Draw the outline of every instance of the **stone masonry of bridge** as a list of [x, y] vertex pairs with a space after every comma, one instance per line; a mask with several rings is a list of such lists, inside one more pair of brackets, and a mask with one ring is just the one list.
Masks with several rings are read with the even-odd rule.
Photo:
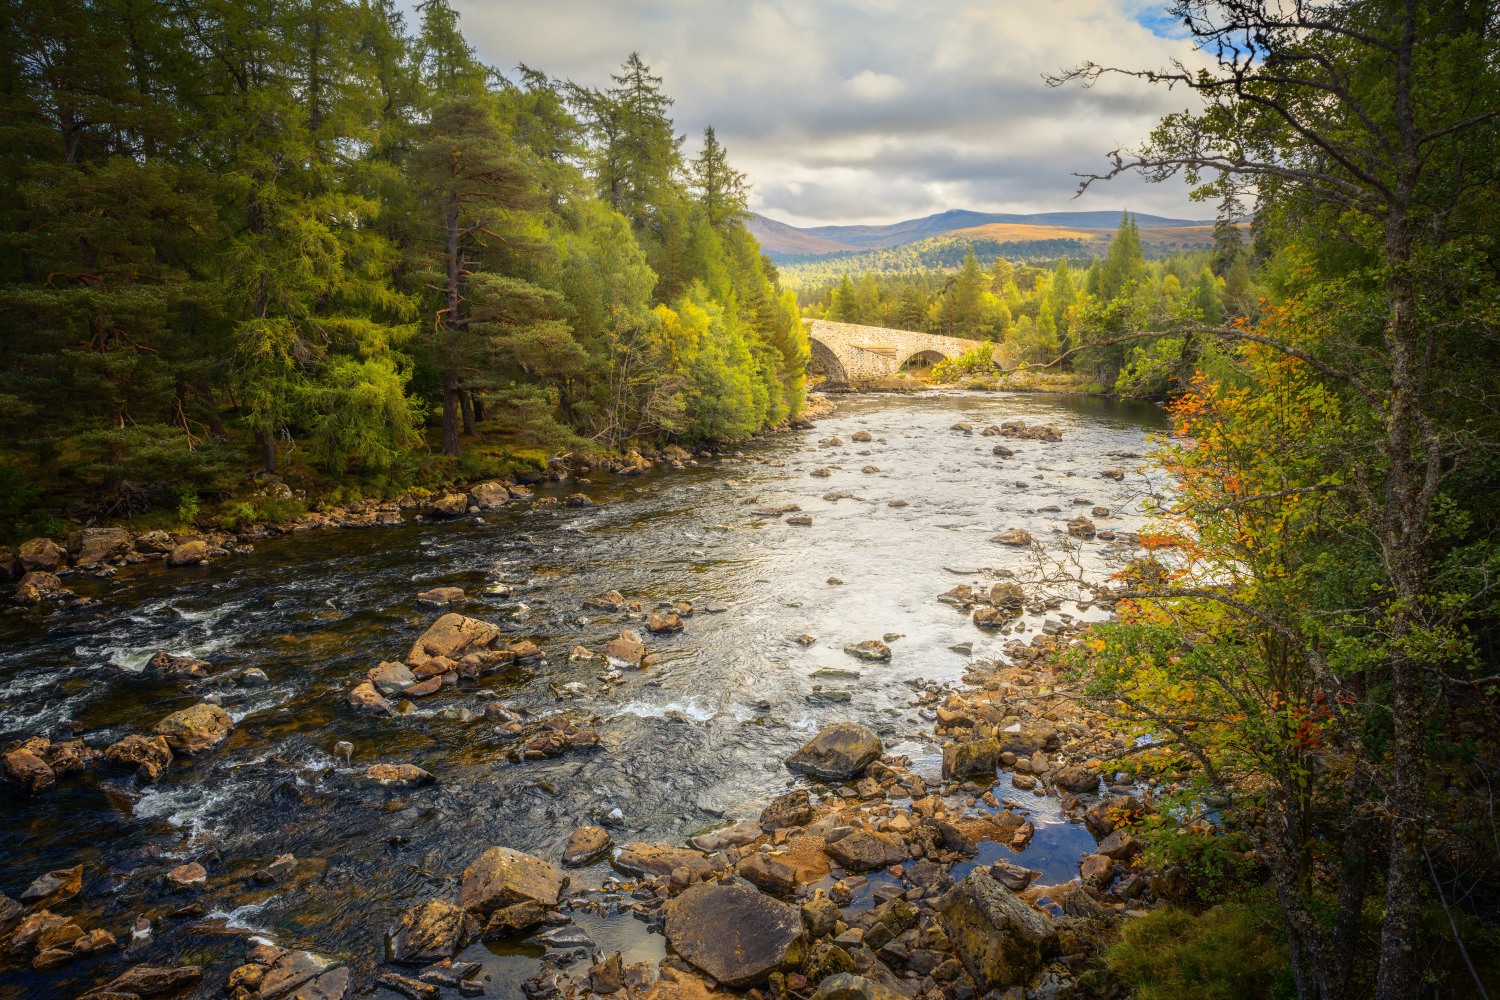
[[812, 353], [812, 370], [826, 376], [832, 386], [856, 386], [861, 383], [896, 376], [905, 364], [914, 357], [953, 359], [977, 347], [986, 346], [989, 342], [892, 329], [818, 320], [810, 321], [808, 330]]

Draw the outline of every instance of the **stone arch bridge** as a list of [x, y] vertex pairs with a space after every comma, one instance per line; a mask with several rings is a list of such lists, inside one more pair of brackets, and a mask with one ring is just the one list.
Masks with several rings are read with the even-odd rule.
[[910, 361], [922, 367], [943, 359], [953, 359], [978, 347], [991, 346], [988, 342], [885, 328], [874, 327], [820, 320], [812, 320], [808, 330], [811, 347], [811, 370], [826, 377], [830, 386], [841, 387], [897, 376]]

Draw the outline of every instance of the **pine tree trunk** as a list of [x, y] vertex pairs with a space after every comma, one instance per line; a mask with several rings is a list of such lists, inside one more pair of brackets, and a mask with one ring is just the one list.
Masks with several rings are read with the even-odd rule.
[[484, 418], [484, 402], [482, 396], [471, 394], [470, 398], [473, 416], [475, 423], [482, 422]]
[[277, 451], [275, 437], [271, 430], [261, 429], [258, 434], [262, 456], [262, 470], [269, 474], [275, 474], [277, 470]]
[[443, 435], [442, 454], [449, 456], [460, 456], [459, 430], [462, 390], [460, 389], [457, 373], [450, 371], [445, 373], [443, 399]]
[[1421, 630], [1422, 598], [1430, 591], [1425, 539], [1430, 504], [1424, 494], [1424, 452], [1420, 424], [1420, 357], [1416, 310], [1416, 290], [1410, 272], [1410, 253], [1403, 219], [1395, 219], [1387, 227], [1387, 258], [1393, 270], [1387, 286], [1390, 316], [1387, 334], [1391, 377], [1384, 448], [1389, 471], [1383, 506], [1382, 542], [1397, 598], [1389, 633], [1392, 735], [1391, 792], [1385, 808], [1391, 819], [1388, 837], [1385, 908], [1375, 992], [1376, 1000], [1405, 1000], [1416, 995], [1419, 980], [1415, 948], [1427, 886], [1421, 868], [1426, 821], [1425, 708], [1421, 667], [1404, 648]]
[[474, 436], [476, 432], [475, 425], [476, 421], [473, 394], [466, 390], [461, 393], [461, 409], [463, 428], [463, 434], [467, 436]]

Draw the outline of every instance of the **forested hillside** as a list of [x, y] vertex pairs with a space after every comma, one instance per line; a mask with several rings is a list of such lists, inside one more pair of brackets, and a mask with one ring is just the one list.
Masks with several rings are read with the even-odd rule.
[[[1189, 319], [1217, 325], [1228, 317], [1248, 322], [1258, 315], [1261, 291], [1256, 282], [1252, 251], [1242, 227], [1230, 223], [1217, 228], [1213, 248], [1148, 261], [1140, 228], [1128, 213], [1102, 253], [1086, 263], [1064, 257], [1046, 267], [997, 256], [983, 266], [975, 247], [968, 245], [956, 271], [935, 266], [889, 273], [871, 270], [798, 290], [807, 315], [837, 321], [922, 331], [998, 343], [998, 348], [938, 366], [934, 377], [948, 379], [1031, 366], [1078, 374], [1082, 385], [1128, 395], [1163, 399], [1190, 377], [1195, 358], [1184, 337], [1171, 331]], [[1163, 337], [1122, 341], [1118, 335], [1125, 330], [1164, 332]]]
[[106, 1], [85, 5], [41, 3], [8, 6], [0, 39], [0, 181], [7, 191], [0, 217], [0, 519], [5, 533], [36, 527], [60, 510], [118, 516], [237, 491], [256, 470], [378, 493], [427, 479], [479, 474], [519, 453], [621, 447], [632, 441], [735, 439], [782, 421], [800, 408], [807, 347], [795, 306], [742, 224], [746, 186], [710, 130], [691, 145], [675, 132], [664, 84], [633, 54], [603, 90], [577, 85], [524, 66], [505, 76], [477, 60], [446, 0], [426, 0], [411, 24], [390, 0], [319, 0], [316, 4]]

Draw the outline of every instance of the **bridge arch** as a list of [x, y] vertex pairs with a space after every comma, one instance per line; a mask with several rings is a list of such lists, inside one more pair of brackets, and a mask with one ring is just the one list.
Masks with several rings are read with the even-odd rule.
[[835, 350], [814, 334], [810, 334], [809, 339], [811, 354], [809, 369], [812, 373], [822, 375], [832, 384], [845, 385], [849, 383], [849, 374]]
[[923, 347], [912, 351], [899, 359], [897, 365], [897, 371], [906, 371], [914, 369], [923, 370], [944, 360], [949, 360], [952, 356], [951, 352], [932, 347]]

